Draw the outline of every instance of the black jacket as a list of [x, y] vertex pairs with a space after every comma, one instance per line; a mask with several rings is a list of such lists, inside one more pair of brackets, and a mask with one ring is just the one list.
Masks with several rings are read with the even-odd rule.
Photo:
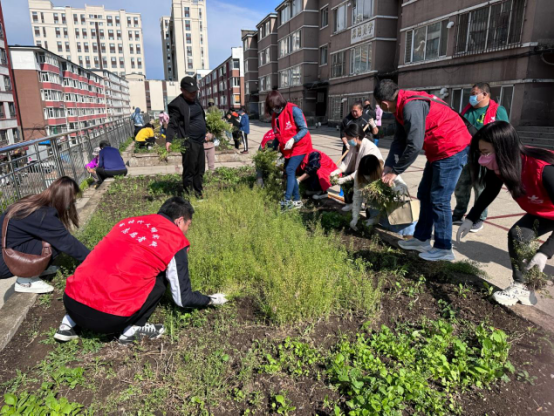
[[[344, 138], [344, 130], [346, 130], [349, 125], [353, 123], [357, 124], [362, 128], [364, 128], [367, 124], [369, 120], [364, 112], [363, 112], [361, 116], [356, 119], [352, 116], [351, 112], [345, 117], [340, 125], [340, 138]], [[368, 128], [367, 131], [368, 133]]]
[[[51, 244], [53, 248], [53, 257], [61, 252], [68, 254], [80, 262], [82, 262], [91, 251], [86, 247], [69, 232], [62, 223], [59, 218], [56, 209], [52, 207], [43, 207], [27, 217], [22, 219], [11, 219], [8, 226], [7, 235], [7, 247], [29, 254], [40, 254], [42, 249], [42, 240]], [[3, 258], [0, 256], [0, 278], [5, 278], [13, 276], [4, 262]], [[0, 224], [3, 224], [5, 213], [0, 216]]]
[[[169, 121], [166, 136], [166, 141], [171, 143], [176, 136], [179, 138], [186, 138], [189, 136], [190, 110], [189, 105], [183, 96], [179, 95], [168, 105]], [[195, 102], [201, 107], [203, 114], [203, 118], [205, 118], [205, 114], [198, 100]]]

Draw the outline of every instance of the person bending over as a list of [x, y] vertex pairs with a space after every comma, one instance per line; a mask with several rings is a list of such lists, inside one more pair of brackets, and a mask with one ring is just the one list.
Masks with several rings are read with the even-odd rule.
[[308, 187], [307, 195], [312, 196], [312, 198], [317, 200], [327, 198], [327, 190], [332, 186], [330, 178], [332, 173], [338, 169], [337, 166], [329, 156], [319, 150], [313, 149], [313, 151], [307, 154], [296, 172], [301, 175], [297, 179], [299, 184], [304, 181], [307, 181]]
[[[548, 258], [552, 258], [554, 253], [553, 237], [554, 203], [554, 159], [553, 152], [549, 150], [523, 146], [516, 131], [508, 122], [496, 121], [485, 126], [473, 137], [470, 152], [479, 157], [470, 157], [473, 180], [478, 181], [480, 166], [486, 167], [487, 172], [483, 181], [485, 185], [484, 190], [460, 227], [457, 233], [458, 242], [468, 234], [482, 213], [498, 195], [502, 187], [506, 186], [512, 197], [526, 213], [509, 231], [508, 236], [509, 255], [511, 259], [513, 283], [505, 290], [494, 293], [493, 298], [502, 305], [511, 306], [519, 302], [525, 305], [532, 305], [536, 303], [535, 293], [526, 286], [524, 273], [536, 265], [543, 272]], [[524, 266], [517, 252], [520, 244], [528, 244], [538, 236], [551, 232], [551, 234], [539, 249], [529, 263]]]
[[98, 162], [98, 166], [96, 169], [96, 173], [98, 177], [97, 187], [101, 185], [107, 177], [108, 178], [118, 176], [126, 176], [128, 171], [118, 149], [111, 147], [109, 142], [104, 141], [99, 144], [100, 149]]
[[150, 146], [154, 144], [156, 140], [154, 130], [154, 126], [148, 122], [138, 133], [135, 137], [135, 141], [139, 144], [139, 148], [140, 147]]
[[164, 295], [169, 284], [173, 300], [178, 307], [199, 307], [222, 304], [227, 301], [223, 293], [207, 296], [192, 290], [188, 267], [188, 252], [190, 245], [186, 235], [192, 221], [194, 210], [190, 203], [181, 197], [172, 197], [164, 203], [157, 214], [128, 218], [117, 223], [95, 248], [87, 258], [68, 279], [63, 299], [67, 313], [54, 337], [61, 342], [77, 338], [76, 327], [100, 333], [119, 334], [119, 342], [125, 344], [145, 337], [153, 339], [158, 338], [164, 333], [164, 325], [146, 323]]

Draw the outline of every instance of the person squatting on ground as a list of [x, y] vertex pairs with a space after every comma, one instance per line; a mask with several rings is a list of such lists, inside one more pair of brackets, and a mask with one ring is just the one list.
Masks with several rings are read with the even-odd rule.
[[146, 323], [165, 293], [168, 282], [173, 300], [178, 307], [204, 307], [210, 305], [219, 305], [228, 301], [223, 293], [207, 296], [192, 290], [188, 267], [188, 253], [190, 245], [186, 235], [192, 221], [194, 210], [190, 203], [181, 197], [172, 197], [164, 203], [157, 214], [128, 218], [121, 221], [104, 237], [87, 258], [75, 271], [74, 275], [68, 277], [63, 299], [67, 313], [54, 337], [60, 341], [68, 341], [78, 337], [76, 327], [106, 334], [120, 334], [119, 343], [130, 343], [143, 337], [158, 338], [164, 333], [164, 325]]
[[165, 139], [167, 128], [169, 121], [169, 115], [164, 111], [163, 111], [159, 113], [160, 133], [160, 135]]
[[239, 111], [240, 122], [239, 129], [241, 133], [242, 138], [243, 148], [242, 154], [247, 154], [248, 152], [248, 134], [250, 134], [250, 122], [248, 114], [247, 114], [243, 108]]
[[299, 209], [303, 206], [299, 191], [299, 185], [296, 178], [296, 173], [297, 169], [304, 159], [306, 155], [312, 151], [312, 142], [302, 110], [294, 104], [287, 102], [279, 91], [274, 90], [268, 94], [265, 104], [267, 114], [272, 114], [272, 118], [271, 123], [279, 146], [279, 150], [283, 155], [285, 159], [285, 172], [287, 180], [286, 190], [284, 198], [280, 203], [282, 209]]
[[87, 171], [95, 181], [95, 185], [98, 180], [98, 177], [96, 173], [96, 170], [98, 166], [98, 159], [100, 151], [100, 147], [95, 147], [92, 153], [93, 158], [86, 166]]
[[[473, 86], [470, 95], [469, 102], [463, 110], [461, 114], [467, 120], [479, 131], [483, 126], [495, 121], [504, 121], [509, 122], [508, 114], [505, 108], [491, 99], [490, 85], [486, 83], [478, 83]], [[473, 186], [471, 175], [471, 165], [469, 162], [462, 171], [455, 189], [456, 206], [453, 212], [453, 224], [458, 225], [462, 224], [463, 218], [467, 211], [471, 195], [471, 192], [474, 187], [475, 199], [475, 203], [483, 190], [481, 181], [476, 181]], [[487, 209], [481, 213], [478, 221], [472, 227], [471, 232], [479, 232], [483, 227], [483, 223], [487, 218]], [[480, 176], [485, 174], [485, 167], [480, 170]]]
[[[462, 169], [467, 163], [468, 148], [471, 140], [471, 136], [462, 118], [446, 104], [430, 94], [418, 91], [400, 90], [393, 81], [387, 79], [381, 81], [375, 88], [374, 97], [385, 112], [393, 113], [397, 123], [395, 135], [386, 161], [382, 181], [392, 186], [396, 177], [404, 172], [416, 159], [420, 151], [424, 150], [427, 160], [417, 196], [421, 203], [420, 216], [412, 239], [399, 241], [399, 245], [402, 249], [419, 251], [421, 258], [430, 261], [446, 260], [450, 261], [456, 259], [452, 250], [452, 220], [450, 200]], [[434, 246], [429, 245], [434, 230]]]
[[128, 171], [118, 149], [111, 147], [110, 143], [106, 141], [102, 141], [99, 146], [101, 150], [99, 153], [98, 166], [96, 169], [96, 173], [98, 177], [97, 187], [101, 185], [106, 178], [111, 178], [117, 176], [127, 176]]
[[139, 144], [139, 147], [143, 147], [148, 146], [149, 148], [154, 144], [156, 140], [154, 130], [154, 126], [148, 122], [137, 134], [135, 137], [135, 142]]
[[480, 157], [471, 159], [471, 169], [473, 180], [478, 181], [480, 166], [486, 167], [488, 173], [480, 179], [485, 185], [483, 191], [457, 232], [458, 242], [468, 234], [483, 211], [490, 205], [500, 192], [502, 187], [506, 186], [512, 197], [526, 213], [508, 232], [508, 245], [513, 273], [513, 283], [505, 290], [494, 293], [493, 297], [500, 304], [510, 306], [520, 302], [525, 305], [531, 305], [536, 303], [535, 293], [526, 286], [518, 251], [519, 244], [528, 244], [538, 236], [551, 232], [549, 237], [526, 266], [526, 271], [536, 266], [543, 272], [548, 258], [552, 258], [554, 253], [553, 231], [554, 227], [554, 159], [553, 152], [549, 150], [523, 146], [516, 131], [508, 122], [496, 121], [485, 126], [473, 137], [470, 151]]
[[351, 123], [344, 132], [349, 144], [349, 150], [346, 156], [340, 164], [339, 169], [331, 173], [331, 176], [337, 176], [343, 174], [336, 182], [342, 187], [346, 204], [341, 210], [345, 212], [350, 212], [352, 208], [353, 189], [355, 177], [361, 160], [364, 156], [372, 154], [376, 156], [379, 160], [383, 160], [381, 153], [377, 147], [370, 140], [366, 138], [366, 133], [360, 125], [356, 123]]
[[139, 107], [136, 107], [134, 111], [131, 115], [130, 118], [132, 121], [134, 125], [134, 131], [133, 136], [135, 137], [139, 131], [143, 128], [144, 124], [144, 120], [143, 116]]
[[203, 185], [203, 177], [205, 170], [205, 157], [204, 144], [213, 140], [212, 134], [207, 132], [205, 117], [205, 113], [200, 103], [197, 98], [198, 92], [198, 88], [196, 79], [192, 77], [184, 77], [181, 81], [181, 94], [172, 101], [168, 106], [170, 120], [168, 126], [166, 140], [166, 147], [168, 151], [175, 137], [179, 139], [184, 139], [182, 156], [183, 172], [183, 189], [185, 194], [190, 194], [194, 193], [198, 198], [202, 197]]
[[[65, 176], [56, 180], [43, 192], [23, 198], [8, 207], [6, 211], [0, 218], [0, 224], [4, 223], [5, 218], [9, 219], [7, 231], [7, 241], [6, 246], [24, 254], [41, 255], [44, 241], [51, 245], [52, 256], [50, 264], [60, 253], [65, 253], [80, 262], [84, 261], [90, 251], [78, 240], [69, 231], [73, 225], [76, 229], [79, 225], [78, 214], [75, 206], [76, 198], [80, 191], [78, 184], [71, 178]], [[34, 293], [48, 293], [53, 291], [53, 287], [39, 278], [43, 276], [56, 273], [57, 267], [50, 265], [40, 276], [26, 278], [17, 277], [15, 285], [15, 292]], [[13, 276], [2, 256], [0, 260], [0, 279], [8, 278]]]
[[361, 102], [356, 102], [351, 107], [350, 113], [345, 117], [340, 125], [340, 137], [343, 143], [342, 155], [350, 148], [349, 141], [345, 132], [350, 125], [356, 124], [363, 128], [370, 123], [370, 126], [366, 130], [365, 135], [377, 134], [378, 130], [375, 124], [374, 118], [368, 117], [376, 114], [372, 111], [368, 111], [365, 113]]
[[296, 173], [300, 175], [297, 179], [298, 183], [306, 182], [308, 187], [307, 194], [309, 196], [316, 200], [327, 198], [327, 191], [331, 186], [331, 173], [337, 170], [338, 168], [331, 158], [323, 152], [314, 149], [309, 153], [307, 154], [299, 166]]
[[[368, 154], [362, 158], [357, 170], [354, 182], [354, 188], [352, 208], [352, 219], [350, 226], [353, 230], [357, 231], [357, 224], [359, 220], [363, 202], [365, 202], [361, 190], [369, 184], [377, 180], [381, 180], [384, 167], [384, 162], [382, 158], [372, 154]], [[367, 205], [366, 208], [367, 215], [366, 226], [370, 226], [378, 223], [382, 218], [385, 213], [375, 209], [371, 205]], [[399, 174], [394, 181], [393, 190], [402, 194], [408, 194], [408, 187]]]

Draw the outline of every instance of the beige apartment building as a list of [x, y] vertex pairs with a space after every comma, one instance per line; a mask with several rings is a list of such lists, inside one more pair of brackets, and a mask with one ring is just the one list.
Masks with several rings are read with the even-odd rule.
[[153, 80], [147, 80], [144, 75], [136, 74], [130, 74], [125, 77], [129, 82], [130, 96], [130, 100], [132, 108], [138, 107], [143, 111], [147, 112], [156, 117], [159, 112], [166, 110], [168, 104], [181, 93], [179, 81]]
[[163, 16], [160, 20], [160, 28], [164, 66], [164, 75], [166, 80], [179, 80], [186, 76], [193, 76], [200, 70], [209, 70], [207, 17], [206, 6], [204, 0], [172, 0], [171, 16]]
[[103, 6], [93, 6], [87, 5], [83, 8], [74, 8], [67, 6], [54, 6], [50, 0], [29, 0], [29, 9], [33, 34], [34, 44], [57, 54], [87, 69], [107, 70], [120, 76], [134, 72], [146, 74], [142, 26], [141, 13], [131, 13], [124, 10], [105, 10]]

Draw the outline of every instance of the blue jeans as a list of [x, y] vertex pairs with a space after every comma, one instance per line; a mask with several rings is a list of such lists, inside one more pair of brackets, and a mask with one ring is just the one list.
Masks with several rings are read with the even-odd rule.
[[423, 176], [418, 191], [417, 197], [420, 201], [421, 205], [419, 219], [414, 233], [414, 237], [422, 241], [430, 240], [432, 236], [432, 230], [434, 230], [434, 248], [451, 250], [452, 246], [451, 240], [452, 234], [451, 196], [454, 191], [463, 167], [467, 164], [468, 148], [448, 158], [432, 162], [427, 162], [424, 171]]
[[296, 156], [293, 156], [285, 160], [285, 171], [287, 178], [287, 183], [285, 196], [285, 200], [291, 200], [292, 195], [294, 201], [298, 201], [301, 199], [300, 196], [298, 183], [296, 179], [296, 171], [299, 166], [304, 159], [305, 155], [300, 155]]

